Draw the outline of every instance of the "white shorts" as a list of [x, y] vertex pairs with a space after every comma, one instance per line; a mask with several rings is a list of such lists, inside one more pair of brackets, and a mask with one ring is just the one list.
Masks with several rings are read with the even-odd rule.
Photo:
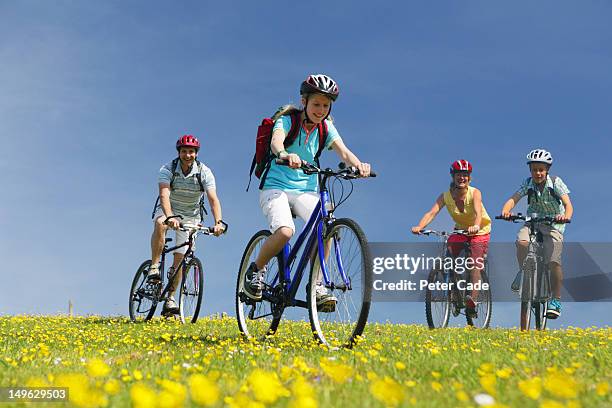
[[[188, 236], [188, 232], [176, 230], [174, 243], [168, 243], [169, 247], [173, 247], [181, 244], [187, 242]], [[201, 222], [199, 217], [182, 217], [184, 218], [179, 220], [181, 223], [186, 224], [196, 225]], [[174, 254], [185, 254], [187, 250], [188, 246], [187, 245], [173, 251]], [[154, 219], [154, 226], [156, 221], [160, 217], [166, 217], [161, 210], [156, 212]], [[191, 249], [195, 251], [195, 241]]]
[[270, 189], [260, 191], [260, 205], [264, 214], [268, 221], [270, 231], [273, 233], [281, 227], [290, 227], [295, 234], [296, 229], [293, 220], [292, 213], [306, 222], [308, 221], [319, 200], [319, 194], [315, 192], [301, 193], [295, 193], [287, 192], [277, 189]]

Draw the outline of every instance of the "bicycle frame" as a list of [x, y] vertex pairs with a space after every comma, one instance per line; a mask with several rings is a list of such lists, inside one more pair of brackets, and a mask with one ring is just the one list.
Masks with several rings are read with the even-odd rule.
[[[351, 289], [351, 284], [344, 271], [337, 240], [333, 237], [333, 243], [340, 274], [344, 282], [343, 286], [335, 286], [330, 280], [325, 259], [325, 244], [323, 240], [324, 227], [333, 221], [333, 213], [326, 209], [326, 204], [330, 202], [329, 193], [325, 186], [326, 176], [318, 175], [320, 191], [320, 198], [309, 219], [303, 228], [294, 245], [287, 244], [283, 247], [279, 269], [282, 273], [282, 279], [280, 283], [283, 284], [284, 295], [290, 306], [308, 307], [307, 301], [294, 299], [303, 276], [304, 271], [313, 253], [315, 244], [317, 247], [321, 271], [326, 288], [339, 288]], [[296, 259], [299, 251], [304, 243], [306, 244], [292, 280], [291, 276], [291, 267]], [[271, 282], [273, 289], [280, 279], [278, 273]], [[270, 297], [271, 293], [264, 291], [264, 297]]]
[[174, 270], [174, 272], [165, 286], [163, 290], [159, 296], [160, 300], [163, 300], [165, 295], [169, 292], [172, 282], [176, 275], [178, 270], [186, 271], [187, 265], [187, 260], [191, 260], [193, 256], [193, 244], [197, 236], [198, 232], [197, 230], [190, 232], [187, 241], [179, 245], [169, 248], [165, 245], [161, 255], [160, 264], [160, 275], [162, 286], [163, 288], [164, 284], [165, 259], [167, 254], [185, 246], [188, 246], [187, 250], [180, 264], [178, 269]]

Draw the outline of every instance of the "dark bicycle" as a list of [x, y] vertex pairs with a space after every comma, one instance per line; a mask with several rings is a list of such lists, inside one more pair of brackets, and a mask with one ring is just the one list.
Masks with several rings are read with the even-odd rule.
[[[165, 238], [165, 243], [159, 267], [160, 272], [160, 279], [152, 282], [147, 278], [151, 264], [150, 259], [143, 262], [138, 269], [132, 283], [130, 291], [129, 311], [131, 320], [135, 322], [139, 320], [148, 321], [154, 316], [158, 303], [166, 301], [172, 294], [172, 290], [178, 282], [174, 282], [179, 272], [183, 270], [180, 286], [178, 303], [179, 307], [178, 317], [182, 323], [189, 321], [193, 324], [197, 321], [203, 298], [204, 280], [202, 262], [194, 255], [193, 247], [198, 234], [213, 235], [213, 227], [204, 227], [200, 225], [181, 225], [179, 230], [188, 232], [188, 240], [183, 244], [168, 248], [168, 244], [173, 238]], [[187, 245], [187, 250], [183, 259], [176, 271], [170, 266], [168, 273], [164, 273], [165, 269], [166, 255]], [[225, 228], [224, 233], [227, 232], [228, 225], [222, 221]], [[182, 218], [179, 214], [168, 218]], [[168, 284], [163, 284], [166, 278]]]
[[[450, 269], [445, 261], [435, 264], [429, 273], [426, 294], [425, 309], [428, 326], [432, 329], [448, 327], [451, 313], [455, 318], [461, 314], [465, 315], [468, 325], [486, 329], [489, 326], [492, 314], [492, 297], [489, 282], [488, 263], [485, 256], [484, 266], [481, 270], [479, 282], [480, 286], [477, 299], [474, 299], [476, 307], [472, 313], [467, 313], [466, 300], [471, 291], [468, 285], [473, 284], [472, 269], [467, 269], [461, 273], [457, 272], [457, 267]], [[452, 234], [469, 235], [467, 231], [461, 230], [455, 230], [451, 233], [443, 231], [424, 230], [419, 233], [428, 236], [433, 235], [439, 237], [443, 244], [437, 259], [444, 260], [451, 258], [456, 259], [461, 258], [468, 259], [471, 255], [471, 246], [469, 242], [459, 243], [453, 243], [453, 245], [463, 245], [461, 252], [453, 256], [448, 247], [448, 239]]]
[[[336, 219], [333, 214], [341, 204], [346, 201], [353, 191], [351, 180], [361, 177], [355, 168], [345, 168], [341, 162], [340, 170], [322, 169], [310, 164], [305, 164], [300, 168], [307, 174], [318, 174], [320, 200], [293, 246], [287, 244], [279, 254], [268, 263], [265, 276], [262, 301], [253, 301], [244, 292], [244, 277], [250, 264], [255, 260], [262, 245], [272, 232], [262, 229], [252, 237], [247, 245], [242, 258], [238, 275], [236, 291], [236, 313], [240, 331], [246, 338], [262, 338], [276, 333], [284, 310], [288, 307], [308, 308], [311, 328], [315, 337], [320, 343], [331, 346], [341, 345], [351, 347], [364, 330], [370, 309], [372, 282], [372, 262], [365, 234], [356, 222], [347, 218]], [[338, 299], [333, 311], [318, 307], [316, 300], [316, 287], [322, 284]], [[296, 299], [297, 290], [310, 260], [310, 271], [305, 300]], [[337, 180], [342, 188], [339, 200], [334, 198], [334, 184]], [[345, 197], [342, 180], [349, 180], [351, 189]], [[298, 261], [298, 255], [303, 246], [302, 255]], [[276, 161], [281, 165], [288, 162]]]
[[522, 273], [519, 295], [521, 301], [520, 320], [520, 326], [521, 330], [530, 330], [532, 318], [534, 322], [534, 328], [537, 330], [545, 330], [547, 323], [547, 306], [548, 302], [551, 298], [551, 289], [549, 268], [545, 261], [543, 241], [543, 237], [538, 227], [541, 222], [550, 225], [560, 222], [549, 216], [540, 217], [535, 214], [531, 216], [525, 216], [519, 213], [508, 217], [496, 216], [495, 219], [500, 219], [516, 223], [522, 221], [529, 227], [529, 239], [527, 255], [520, 269]]

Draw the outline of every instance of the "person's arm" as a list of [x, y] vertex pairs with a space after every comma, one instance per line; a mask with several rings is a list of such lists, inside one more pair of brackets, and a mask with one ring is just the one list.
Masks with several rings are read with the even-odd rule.
[[512, 214], [511, 211], [516, 205], [520, 200], [522, 198], [520, 194], [518, 192], [514, 194], [506, 201], [501, 211], [501, 216], [505, 218], [509, 218]]
[[287, 160], [289, 161], [289, 167], [294, 168], [298, 168], [302, 165], [302, 161], [298, 155], [294, 153], [289, 153], [285, 151], [284, 142], [287, 134], [283, 128], [277, 128], [273, 130], [271, 142], [271, 150], [274, 155], [280, 159]]
[[560, 198], [565, 209], [565, 214], [562, 215], [560, 214], [555, 217], [557, 221], [570, 221], [573, 215], [573, 206], [569, 197], [569, 194], [565, 194], [560, 197]]
[[[159, 183], [159, 190], [160, 206], [166, 218], [174, 215], [171, 208], [170, 199], [170, 185], [165, 183]], [[174, 218], [168, 221], [168, 225], [173, 229], [179, 228], [180, 224], [180, 219]]]
[[216, 193], [216, 189], [212, 188], [213, 189], [207, 189], [206, 192], [207, 198], [210, 205], [211, 211], [215, 221], [215, 224], [213, 228], [213, 232], [216, 237], [222, 234], [224, 230], [224, 226], [221, 223], [222, 217], [222, 213], [220, 201]]
[[475, 234], [481, 229], [482, 213], [482, 196], [480, 190], [474, 188], [473, 197], [473, 202], [475, 214], [475, 220], [473, 225], [468, 227], [468, 232], [471, 234]]
[[337, 154], [342, 162], [346, 163], [347, 165], [356, 167], [359, 171], [362, 177], [368, 177], [370, 174], [370, 164], [361, 162], [357, 156], [349, 150], [343, 142], [342, 139], [338, 138], [330, 145]]
[[444, 201], [443, 194], [441, 194], [436, 200], [434, 204], [430, 210], [424, 214], [418, 225], [412, 227], [411, 230], [413, 234], [418, 234], [422, 230], [436, 217], [439, 212], [444, 206]]

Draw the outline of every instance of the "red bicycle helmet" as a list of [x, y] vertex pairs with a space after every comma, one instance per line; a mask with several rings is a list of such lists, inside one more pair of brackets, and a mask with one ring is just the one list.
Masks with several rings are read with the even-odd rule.
[[300, 94], [302, 95], [315, 93], [319, 93], [329, 97], [335, 102], [339, 94], [339, 88], [335, 81], [330, 77], [326, 75], [322, 74], [312, 74], [307, 77], [302, 83], [300, 89]]
[[178, 151], [182, 147], [191, 147], [197, 149], [195, 150], [199, 152], [200, 144], [197, 138], [192, 135], [189, 134], [181, 136], [177, 141], [176, 144], [176, 148]]
[[472, 167], [471, 163], [466, 160], [457, 160], [451, 164], [450, 171], [451, 175], [452, 174], [459, 172], [466, 172], [471, 173], [472, 171]]

